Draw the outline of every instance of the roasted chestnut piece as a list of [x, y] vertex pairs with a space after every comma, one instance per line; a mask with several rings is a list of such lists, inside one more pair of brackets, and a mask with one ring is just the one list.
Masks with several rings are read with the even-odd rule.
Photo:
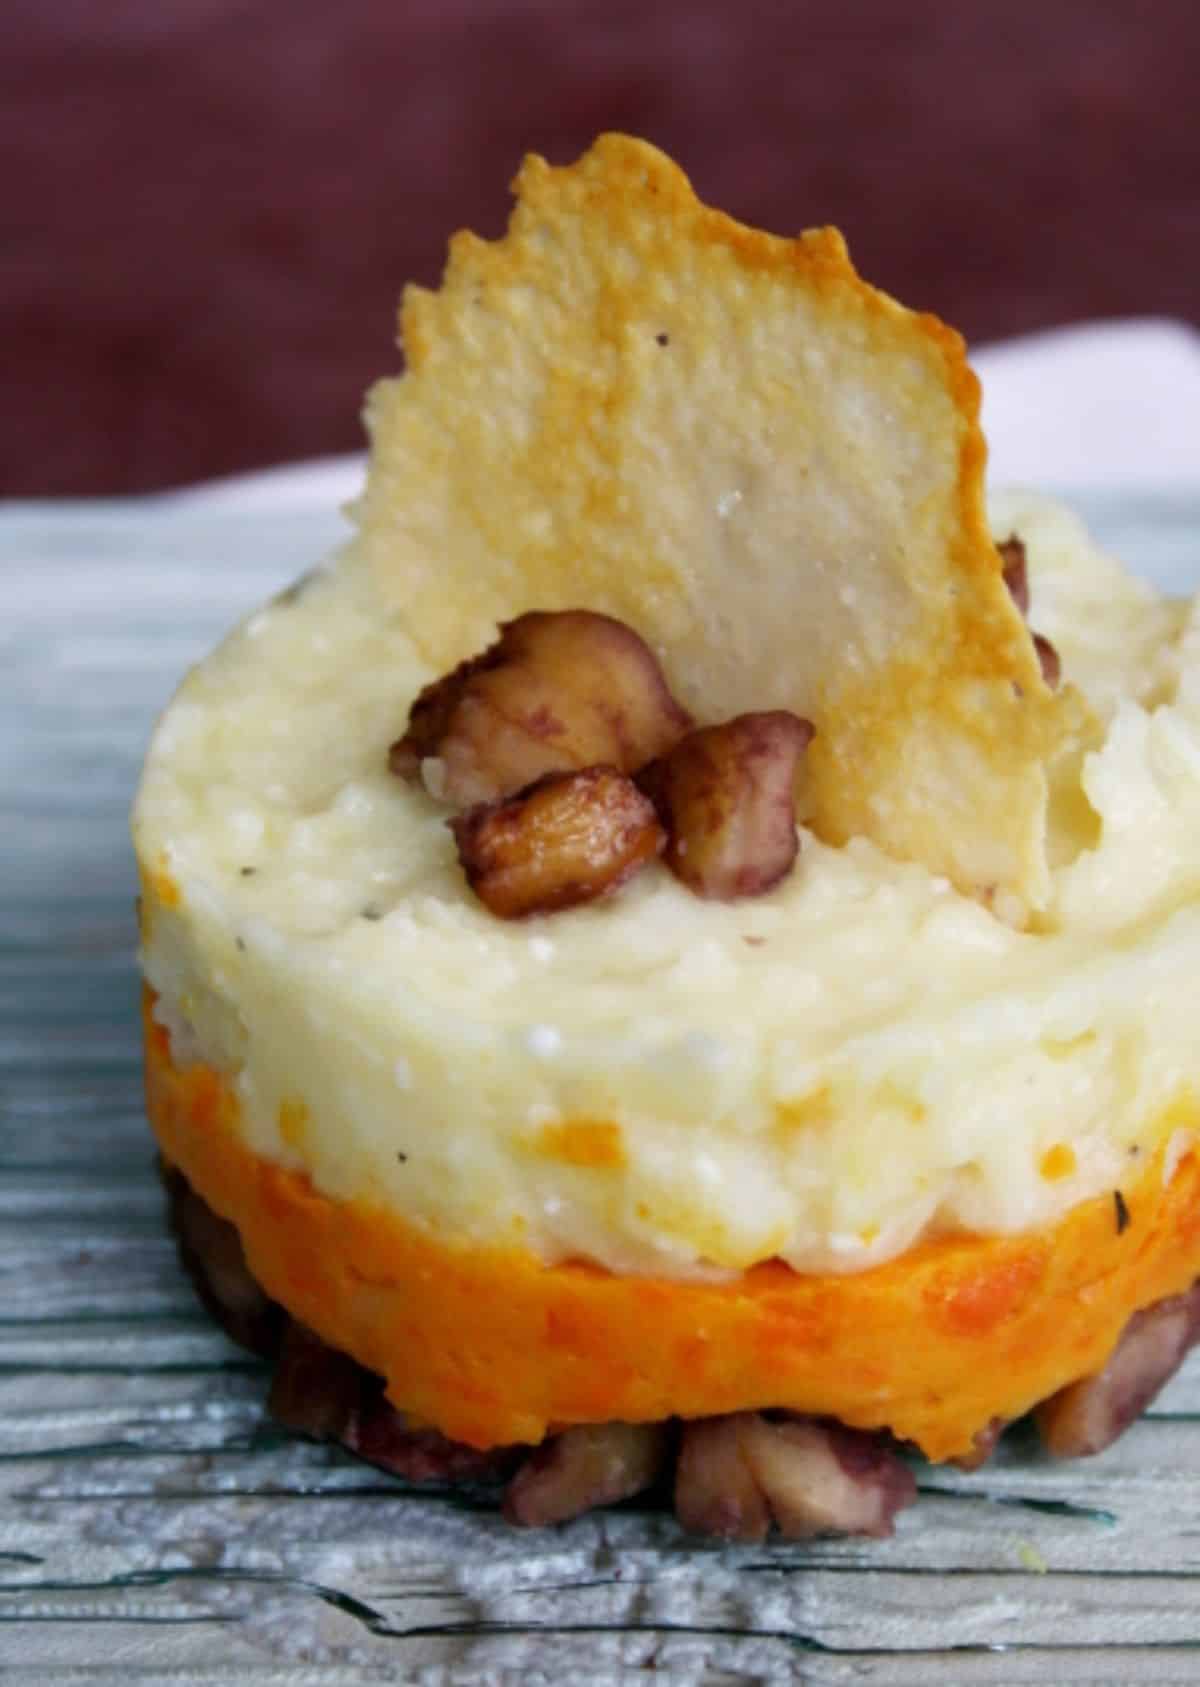
[[450, 820], [460, 859], [472, 889], [494, 914], [509, 919], [575, 906], [611, 892], [662, 851], [666, 840], [650, 800], [617, 768], [601, 766], [576, 772], [547, 775], [502, 801], [479, 805]]
[[605, 764], [627, 774], [669, 749], [692, 724], [689, 716], [674, 699], [655, 655], [637, 633], [616, 618], [584, 610], [527, 613], [503, 625], [498, 642], [422, 690], [412, 707], [407, 731], [388, 752], [391, 770], [404, 778], [415, 778], [430, 757], [439, 764], [433, 793], [459, 808], [502, 799], [547, 773], [569, 771]]
[[664, 858], [671, 871], [699, 896], [723, 901], [758, 895], [770, 889], [790, 871], [798, 851], [794, 788], [799, 759], [814, 733], [810, 723], [784, 710], [741, 715], [721, 725], [692, 731], [665, 757], [645, 768], [637, 781], [654, 802], [669, 838]]

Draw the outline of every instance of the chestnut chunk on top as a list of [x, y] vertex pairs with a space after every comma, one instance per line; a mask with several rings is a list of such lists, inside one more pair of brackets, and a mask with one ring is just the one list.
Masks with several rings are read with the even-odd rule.
[[696, 895], [721, 901], [765, 893], [791, 870], [798, 852], [794, 789], [799, 760], [814, 733], [810, 723], [784, 710], [743, 714], [726, 723], [690, 732], [666, 756], [642, 769], [637, 782], [651, 798], [668, 832], [667, 865]]
[[[1002, 578], [1016, 607], [1027, 622], [1031, 604], [1028, 580], [1026, 550], [1023, 542], [1015, 533], [997, 546], [1003, 565]], [[1045, 684], [1052, 690], [1057, 689], [1061, 679], [1061, 659], [1055, 646], [1042, 634], [1033, 631], [1032, 638]]]
[[599, 766], [573, 773], [545, 774], [511, 798], [475, 806], [450, 821], [461, 861], [472, 889], [492, 912], [506, 919], [564, 908], [594, 899], [616, 888], [661, 851], [666, 840], [652, 804], [629, 779], [611, 767]]
[[462, 811], [449, 821], [468, 882], [491, 912], [507, 919], [569, 907], [610, 893], [659, 854], [678, 878], [698, 895], [724, 900], [764, 893], [790, 870], [798, 851], [793, 790], [801, 756], [812, 735], [812, 725], [785, 711], [755, 713], [699, 730], [673, 696], [657, 658], [639, 635], [619, 620], [589, 610], [529, 613], [505, 624], [496, 643], [424, 689], [413, 704], [406, 732], [388, 752], [392, 771], [427, 788]]
[[587, 610], [532, 612], [504, 624], [497, 642], [424, 689], [413, 704], [406, 733], [389, 751], [392, 771], [411, 778], [430, 757], [440, 763], [437, 793], [459, 809], [508, 797], [545, 775], [604, 765], [628, 774], [670, 749], [692, 725], [690, 717], [673, 698], [656, 656], [638, 634], [617, 619]]

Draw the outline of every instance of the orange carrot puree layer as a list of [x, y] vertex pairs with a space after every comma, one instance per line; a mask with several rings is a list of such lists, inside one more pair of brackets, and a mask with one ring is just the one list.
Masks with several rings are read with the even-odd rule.
[[[890, 1429], [937, 1461], [969, 1453], [974, 1435], [996, 1417], [1012, 1419], [1066, 1383], [1100, 1368], [1133, 1310], [1185, 1288], [1200, 1274], [1200, 1165], [1189, 1150], [1165, 1189], [1161, 1154], [1123, 1194], [1129, 1222], [1119, 1229], [1114, 1197], [1090, 1199], [1053, 1228], [1014, 1237], [940, 1238], [870, 1271], [844, 1276], [802, 1275], [775, 1261], [718, 1284], [618, 1276], [578, 1262], [547, 1266], [527, 1251], [438, 1240], [379, 1203], [326, 1199], [305, 1178], [257, 1156], [240, 1138], [238, 1101], [223, 1075], [205, 1066], [173, 1067], [166, 1033], [146, 1015], [147, 1107], [163, 1152], [215, 1209], [238, 1226], [255, 1277], [294, 1315], [387, 1380], [388, 1394], [401, 1409], [476, 1447], [541, 1440], [547, 1429], [582, 1422], [654, 1420], [774, 1406], [833, 1416], [854, 1427]], [[1200, 1127], [1200, 1107], [1180, 1107], [1179, 1125]]]

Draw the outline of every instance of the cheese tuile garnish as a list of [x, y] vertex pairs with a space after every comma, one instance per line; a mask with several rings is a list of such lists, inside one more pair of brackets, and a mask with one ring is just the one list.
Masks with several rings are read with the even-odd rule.
[[1085, 709], [1070, 686], [1053, 696], [985, 525], [979, 391], [960, 337], [933, 317], [914, 313], [859, 279], [836, 229], [816, 229], [789, 240], [753, 230], [700, 203], [680, 169], [649, 144], [606, 134], [570, 168], [526, 158], [507, 235], [490, 243], [466, 231], [454, 237], [441, 290], [406, 289], [400, 321], [408, 372], [374, 387], [366, 407], [372, 452], [357, 541], [435, 674], [445, 673], [493, 639], [497, 624], [529, 610], [594, 609], [627, 621], [660, 657], [673, 692], [701, 723], [752, 711], [790, 710], [816, 726], [803, 786], [804, 820], [831, 844], [862, 834], [895, 856], [920, 862], [1019, 922], [1047, 901], [1047, 770], [1081, 728]]

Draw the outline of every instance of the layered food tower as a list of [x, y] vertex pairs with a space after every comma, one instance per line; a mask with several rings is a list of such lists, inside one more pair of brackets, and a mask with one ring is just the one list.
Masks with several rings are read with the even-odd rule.
[[832, 229], [775, 239], [701, 205], [677, 167], [647, 144], [607, 135], [570, 169], [527, 160], [505, 238], [455, 237], [441, 291], [407, 290], [400, 320], [407, 370], [369, 395], [371, 462], [353, 537], [337, 558], [253, 615], [188, 676], [155, 733], [137, 802], [149, 1105], [182, 1251], [202, 1293], [235, 1336], [275, 1358], [274, 1411], [409, 1478], [489, 1480], [515, 1522], [550, 1522], [657, 1485], [688, 1528], [740, 1539], [832, 1529], [884, 1534], [914, 1489], [908, 1453], [977, 1465], [1007, 1423], [1033, 1410], [1052, 1453], [1096, 1452], [1144, 1407], [1191, 1344], [1200, 1258], [1198, 1055], [1190, 987], [1200, 956], [1200, 631], [1192, 604], [1162, 599], [1098, 550], [1072, 515], [1032, 495], [984, 500], [978, 389], [957, 334], [865, 285]]

